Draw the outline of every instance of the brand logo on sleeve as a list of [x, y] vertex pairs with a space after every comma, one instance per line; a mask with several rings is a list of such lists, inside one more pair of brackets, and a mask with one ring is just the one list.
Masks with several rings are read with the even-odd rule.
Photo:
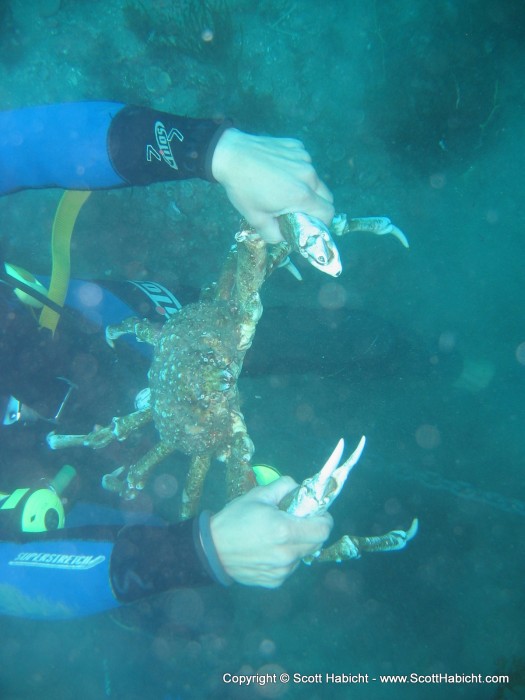
[[85, 570], [90, 569], [104, 562], [106, 557], [102, 555], [95, 556], [89, 555], [67, 555], [56, 553], [34, 552], [21, 552], [8, 562], [12, 566], [37, 567], [58, 569], [79, 570]]
[[131, 280], [130, 282], [143, 292], [150, 300], [159, 314], [166, 317], [170, 317], [182, 308], [181, 304], [177, 298], [165, 287], [159, 283], [148, 281], [141, 281]]
[[164, 161], [171, 169], [178, 170], [178, 166], [173, 155], [171, 147], [171, 141], [175, 138], [181, 143], [184, 139], [183, 135], [178, 129], [172, 128], [168, 133], [162, 121], [157, 121], [154, 127], [154, 131], [156, 143], [156, 148], [150, 144], [147, 145], [146, 152], [147, 161], [150, 162], [154, 159], [158, 161]]

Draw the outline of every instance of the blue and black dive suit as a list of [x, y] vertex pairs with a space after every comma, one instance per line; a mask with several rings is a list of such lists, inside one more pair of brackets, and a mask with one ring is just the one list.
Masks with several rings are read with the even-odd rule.
[[[40, 533], [23, 533], [5, 529], [0, 548], [0, 613], [40, 618], [61, 619], [98, 612], [177, 586], [189, 586], [230, 581], [219, 562], [209, 530], [209, 514], [203, 513], [199, 518], [173, 525], [86, 526]], [[0, 194], [8, 194], [27, 188], [105, 189], [196, 177], [212, 180], [211, 162], [215, 146], [228, 123], [180, 117], [146, 108], [111, 102], [83, 102], [35, 107], [0, 113]], [[16, 325], [16, 314], [4, 303], [0, 353], [10, 341], [9, 325]], [[130, 314], [123, 303], [117, 314], [122, 318]]]
[[197, 178], [212, 180], [211, 165], [214, 149], [223, 132], [231, 123], [181, 117], [143, 107], [132, 106], [114, 102], [81, 102], [34, 107], [0, 113], [0, 194], [8, 194], [22, 189], [60, 187], [65, 189], [92, 190], [147, 184], [178, 179]]

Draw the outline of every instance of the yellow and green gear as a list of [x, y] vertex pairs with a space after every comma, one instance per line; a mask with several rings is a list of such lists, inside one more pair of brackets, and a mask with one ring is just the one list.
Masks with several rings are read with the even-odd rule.
[[8, 528], [20, 532], [44, 532], [63, 528], [65, 521], [64, 507], [60, 496], [76, 475], [75, 469], [69, 465], [64, 465], [52, 481], [36, 488], [17, 488], [10, 494], [0, 494], [0, 524], [6, 520]]
[[263, 465], [256, 465], [252, 467], [258, 486], [264, 486], [269, 484], [281, 477], [281, 475], [279, 471], [273, 467], [267, 465], [261, 464]]

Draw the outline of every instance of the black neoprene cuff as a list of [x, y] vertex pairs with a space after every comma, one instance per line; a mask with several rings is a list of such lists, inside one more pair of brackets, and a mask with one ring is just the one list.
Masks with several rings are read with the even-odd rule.
[[111, 585], [116, 598], [121, 602], [130, 602], [175, 588], [200, 586], [218, 582], [224, 585], [227, 581], [218, 576], [216, 567], [210, 564], [203, 548], [200, 532], [199, 517], [164, 527], [141, 525], [127, 526], [119, 532], [111, 555], [110, 570]]
[[229, 120], [219, 121], [208, 119], [194, 119], [138, 106], [126, 105], [113, 118], [108, 131], [107, 144], [108, 153], [112, 166], [119, 176], [129, 185], [145, 185], [157, 182], [183, 179], [198, 178], [215, 182], [211, 167], [214, 150], [222, 133], [233, 124]]
[[215, 580], [222, 585], [227, 586], [231, 585], [234, 580], [226, 571], [223, 566], [214, 543], [211, 531], [211, 521], [212, 513], [209, 511], [203, 511], [198, 518], [198, 531], [197, 550], [205, 564]]

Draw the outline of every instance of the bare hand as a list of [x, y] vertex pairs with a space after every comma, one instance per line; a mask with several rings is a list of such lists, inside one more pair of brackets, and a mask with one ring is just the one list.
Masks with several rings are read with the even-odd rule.
[[297, 485], [290, 477], [282, 477], [269, 485], [255, 488], [231, 502], [211, 519], [211, 531], [215, 546], [224, 569], [237, 583], [274, 588], [280, 586], [295, 569], [303, 557], [317, 551], [329, 535], [334, 522], [328, 513], [311, 517], [299, 518], [278, 509], [278, 502]]
[[212, 159], [212, 172], [217, 181], [223, 185], [231, 202], [268, 244], [282, 240], [275, 216], [291, 212], [304, 212], [320, 219], [329, 227], [334, 214], [332, 193], [319, 178], [311, 162], [311, 158], [301, 142], [294, 139], [254, 136], [232, 128], [226, 130], [218, 142]]

